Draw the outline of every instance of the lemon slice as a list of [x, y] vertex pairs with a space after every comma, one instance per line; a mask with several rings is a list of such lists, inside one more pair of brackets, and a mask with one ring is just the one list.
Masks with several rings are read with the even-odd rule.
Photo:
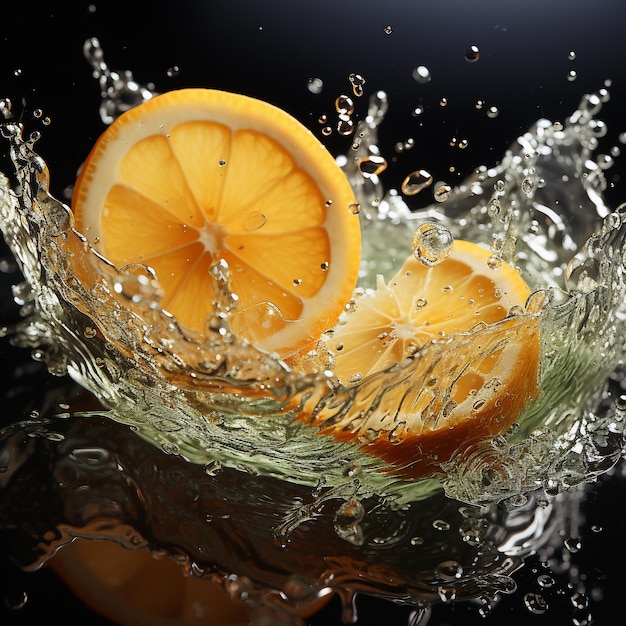
[[327, 336], [323, 344], [334, 360], [334, 374], [349, 388], [345, 396], [351, 400], [346, 411], [338, 398], [323, 409], [311, 409], [300, 418], [319, 426], [321, 433], [334, 435], [337, 439], [357, 441], [367, 451], [392, 463], [392, 470], [415, 477], [438, 472], [441, 465], [486, 438], [502, 433], [515, 421], [528, 401], [536, 396], [539, 370], [539, 321], [537, 316], [520, 314], [531, 291], [517, 270], [504, 261], [492, 270], [491, 252], [473, 243], [457, 240], [448, 258], [438, 265], [426, 266], [412, 256], [387, 284], [380, 276], [376, 290], [357, 298], [353, 308]]
[[356, 283], [360, 260], [360, 229], [357, 205], [351, 187], [332, 156], [310, 131], [287, 113], [267, 103], [241, 95], [208, 89], [183, 89], [162, 94], [122, 114], [100, 137], [83, 165], [71, 199], [76, 226], [94, 248], [119, 267], [136, 262], [153, 267], [164, 294], [161, 305], [187, 327], [202, 334], [206, 332], [207, 314], [214, 309], [216, 295], [209, 269], [218, 261], [226, 261], [230, 270], [230, 289], [238, 298], [237, 314], [231, 320], [232, 330], [261, 349], [279, 354], [283, 359], [303, 351], [336, 322]]

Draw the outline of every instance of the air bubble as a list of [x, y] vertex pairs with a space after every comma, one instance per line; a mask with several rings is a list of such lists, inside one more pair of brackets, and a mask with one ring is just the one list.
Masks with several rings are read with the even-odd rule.
[[576, 59], [576, 52], [574, 51], [570, 51], [568, 54], [568, 60], [572, 61]]
[[167, 69], [166, 74], [168, 78], [173, 78], [179, 76], [180, 72], [180, 70], [179, 66], [175, 65]]
[[441, 225], [428, 223], [422, 225], [416, 229], [412, 236], [412, 248], [414, 256], [418, 260], [424, 265], [430, 267], [438, 264], [444, 261], [449, 255], [453, 247], [454, 241], [452, 234], [447, 228]]
[[432, 175], [427, 170], [421, 169], [412, 172], [407, 176], [405, 178], [402, 183], [401, 188], [402, 193], [408, 196], [414, 196], [426, 188], [432, 185], [433, 181]]
[[570, 70], [567, 75], [567, 80], [570, 82], [572, 82], [576, 80], [577, 78], [577, 72], [574, 70]]
[[499, 109], [495, 106], [491, 106], [487, 111], [487, 117], [491, 119], [497, 118], [499, 114]]

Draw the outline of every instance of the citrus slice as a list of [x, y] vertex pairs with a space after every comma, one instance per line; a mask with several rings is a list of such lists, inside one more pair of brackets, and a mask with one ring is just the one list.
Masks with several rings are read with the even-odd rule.
[[231, 320], [231, 330], [256, 346], [285, 358], [303, 351], [336, 322], [356, 283], [360, 260], [360, 230], [357, 205], [351, 187], [332, 156], [312, 133], [287, 113], [270, 104], [242, 95], [207, 89], [184, 89], [159, 95], [119, 116], [98, 140], [80, 171], [71, 201], [76, 227], [94, 248], [118, 267], [139, 262], [155, 269], [163, 295], [160, 304], [189, 329], [205, 334], [208, 313], [215, 309], [216, 292], [209, 270], [217, 262], [227, 262], [230, 274], [230, 289], [239, 298], [236, 313]]
[[418, 476], [439, 471], [441, 465], [485, 438], [502, 433], [516, 420], [526, 403], [536, 395], [539, 366], [539, 317], [522, 311], [531, 290], [516, 269], [503, 261], [496, 270], [489, 266], [491, 252], [473, 243], [457, 240], [448, 258], [438, 265], [426, 266], [412, 255], [388, 284], [379, 276], [376, 290], [357, 298], [353, 308], [327, 336], [323, 344], [334, 360], [334, 373], [346, 387], [344, 403], [337, 397], [320, 410], [313, 410], [312, 423], [341, 440], [356, 440], [367, 451], [392, 463], [393, 471]]
[[244, 602], [232, 600], [220, 585], [212, 581], [184, 574], [180, 566], [169, 558], [156, 559], [145, 549], [128, 549], [110, 540], [93, 540], [78, 538], [58, 551], [50, 562], [51, 566], [72, 591], [92, 610], [121, 626], [225, 626], [229, 624], [247, 624], [251, 618]]
[[[147, 549], [128, 549], [111, 540], [101, 540], [78, 537], [60, 549], [48, 563], [71, 590], [93, 611], [121, 626], [243, 626], [251, 621], [250, 611], [243, 601], [231, 598], [222, 585], [209, 579], [184, 574], [182, 567], [170, 558], [155, 558]], [[315, 601], [293, 604], [293, 611], [302, 618], [308, 617], [321, 609], [331, 597], [326, 595]]]

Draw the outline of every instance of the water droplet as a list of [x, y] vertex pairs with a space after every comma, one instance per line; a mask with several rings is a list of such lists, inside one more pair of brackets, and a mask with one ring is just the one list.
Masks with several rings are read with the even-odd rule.
[[430, 71], [426, 66], [420, 65], [415, 68], [412, 73], [412, 76], [418, 83], [423, 84], [428, 83], [431, 79], [431, 75]]
[[580, 592], [576, 592], [571, 596], [570, 600], [574, 608], [581, 610], [587, 608], [589, 605], [589, 599], [586, 594]]
[[444, 520], [438, 519], [437, 519], [432, 522], [432, 525], [435, 530], [442, 531], [449, 531], [451, 527], [449, 523]]
[[266, 215], [257, 211], [253, 211], [253, 212], [247, 215], [244, 222], [243, 226], [246, 231], [254, 231], [259, 229], [265, 225], [267, 221]]
[[361, 174], [366, 178], [378, 175], [385, 171], [388, 165], [386, 160], [382, 156], [372, 155], [373, 156], [366, 157], [360, 160], [358, 164], [358, 168]]
[[357, 202], [349, 204], [349, 209], [352, 214], [356, 215], [360, 214], [360, 213], [362, 209], [361, 205]]
[[533, 192], [535, 188], [535, 185], [532, 179], [528, 178], [524, 178], [521, 184], [521, 188], [524, 193], [529, 196], [532, 195]]
[[8, 589], [3, 594], [5, 604], [9, 609], [17, 611], [25, 607], [28, 602], [28, 595], [26, 591], [22, 590], [12, 589]]
[[498, 117], [499, 113], [499, 109], [495, 106], [491, 106], [487, 111], [487, 117], [491, 119]]
[[501, 209], [501, 205], [499, 199], [495, 198], [490, 201], [490, 202], [488, 206], [488, 215], [491, 217], [495, 217], [500, 214]]
[[86, 338], [93, 338], [97, 335], [97, 331], [94, 327], [87, 326], [86, 328], [85, 326], [83, 333]]
[[345, 136], [349, 135], [353, 132], [355, 127], [354, 122], [350, 118], [346, 116], [340, 115], [340, 119], [338, 121], [337, 127], [337, 131], [340, 135]]
[[423, 114], [424, 110], [424, 107], [421, 105], [419, 105], [415, 107], [411, 113], [411, 114], [413, 117], [417, 117]]
[[468, 146], [469, 145], [469, 141], [466, 139], [461, 139], [458, 145], [459, 149], [466, 149]]
[[471, 63], [478, 61], [480, 57], [480, 51], [477, 45], [472, 45], [465, 51], [465, 60]]
[[180, 72], [180, 70], [179, 66], [175, 65], [170, 67], [169, 67], [166, 72], [167, 77], [172, 78], [179, 76]]
[[336, 98], [335, 103], [335, 108], [338, 114], [351, 115], [354, 111], [354, 104], [352, 100], [349, 96], [345, 95], [341, 95]]
[[401, 192], [408, 196], [413, 196], [433, 184], [433, 177], [427, 170], [421, 169], [411, 172], [403, 181], [401, 187]]
[[218, 165], [219, 163], [219, 167], [223, 167], [226, 166], [227, 162], [226, 160], [222, 159], [220, 159]]
[[570, 51], [568, 54], [568, 58], [571, 62], [572, 61], [576, 59], [576, 52], [574, 51]]
[[482, 110], [485, 104], [483, 100], [478, 100], [475, 105], [476, 110]]
[[427, 223], [420, 226], [415, 230], [412, 236], [412, 248], [414, 256], [425, 266], [434, 266], [444, 261], [449, 255], [453, 247], [454, 241], [452, 234], [446, 227], [439, 224], [435, 224]]
[[352, 86], [353, 91], [354, 95], [358, 97], [362, 96], [364, 92], [363, 87], [366, 81], [362, 76], [356, 73], [351, 73], [348, 78]]
[[548, 605], [545, 599], [541, 595], [534, 593], [527, 593], [524, 597], [524, 602], [526, 607], [531, 613], [536, 614], [543, 614], [548, 609]]
[[323, 88], [323, 81], [319, 78], [309, 78], [307, 83], [307, 87], [310, 92], [317, 95], [321, 93]]
[[487, 263], [488, 267], [493, 270], [497, 270], [501, 269], [502, 265], [502, 260], [500, 256], [496, 254], [491, 254], [487, 261]]
[[448, 103], [448, 102], [447, 98], [443, 97], [442, 97], [439, 102], [439, 105], [442, 107], [446, 107]]
[[574, 70], [570, 70], [567, 75], [567, 80], [570, 82], [572, 82], [576, 80], [577, 78], [577, 72]]
[[423, 537], [415, 536], [410, 539], [410, 543], [412, 546], [423, 545], [424, 541]]
[[393, 30], [391, 25], [386, 25], [384, 29], [385, 34], [389, 35], [391, 34]]
[[550, 576], [551, 575], [543, 574], [538, 577], [537, 581], [539, 585], [540, 586], [544, 588], [549, 588], [555, 585], [555, 579]]
[[564, 543], [565, 548], [571, 553], [576, 553], [580, 550], [582, 546], [580, 540], [577, 538], [566, 538]]
[[558, 121], [555, 121], [553, 125], [553, 129], [558, 132], [563, 131], [564, 127], [562, 123]]
[[452, 190], [451, 186], [445, 183], [437, 183], [434, 190], [433, 196], [436, 202], [444, 202], [448, 200], [450, 196]]
[[436, 574], [442, 579], [448, 581], [457, 580], [461, 578], [463, 574], [463, 568], [459, 562], [452, 560], [442, 561], [437, 567], [436, 570]]
[[326, 126], [322, 128], [322, 131], [321, 131], [324, 136], [328, 136], [332, 134], [332, 129], [330, 126]]

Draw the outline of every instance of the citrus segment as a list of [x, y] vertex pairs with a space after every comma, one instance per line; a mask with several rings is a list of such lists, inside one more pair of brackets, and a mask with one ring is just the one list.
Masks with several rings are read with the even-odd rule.
[[520, 313], [531, 291], [516, 269], [504, 262], [496, 271], [487, 264], [491, 252], [469, 242], [456, 241], [449, 257], [439, 265], [427, 267], [412, 256], [387, 284], [380, 277], [377, 289], [356, 299], [354, 307], [328, 335], [324, 345], [335, 361], [334, 372], [347, 388], [343, 397], [336, 398], [326, 406], [301, 417], [320, 427], [320, 432], [344, 441], [355, 440], [366, 451], [392, 463], [391, 471], [416, 477], [438, 472], [441, 465], [460, 453], [469, 450], [481, 440], [502, 433], [515, 421], [526, 404], [536, 395], [539, 369], [539, 317], [529, 314], [510, 314], [511, 310]]
[[303, 351], [337, 320], [356, 283], [360, 260], [360, 228], [353, 191], [334, 159], [305, 127], [275, 106], [241, 95], [206, 89], [185, 89], [160, 95], [120, 116], [99, 139], [79, 173], [72, 200], [75, 226], [97, 250], [118, 266], [139, 262], [153, 267], [164, 294], [161, 304], [184, 325], [202, 334], [216, 295], [209, 270], [218, 260], [228, 263], [232, 291], [238, 296], [238, 307], [231, 324], [234, 331], [264, 350], [278, 352], [283, 359]]

